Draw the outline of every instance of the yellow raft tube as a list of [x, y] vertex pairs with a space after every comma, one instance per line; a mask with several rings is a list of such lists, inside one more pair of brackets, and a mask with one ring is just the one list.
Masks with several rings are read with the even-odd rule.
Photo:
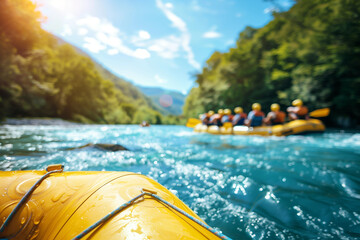
[[196, 125], [194, 128], [194, 132], [204, 132], [212, 134], [223, 134], [246, 135], [250, 135], [273, 136], [283, 136], [301, 134], [317, 132], [323, 132], [325, 129], [325, 127], [321, 120], [315, 119], [310, 119], [306, 120], [297, 120], [291, 121], [285, 124], [272, 126], [266, 126], [252, 127], [242, 126], [228, 127], [208, 126], [201, 124]]
[[[216, 239], [230, 239], [208, 226], [190, 209], [172, 193], [160, 184], [151, 179], [139, 174], [127, 172], [62, 172], [62, 165], [48, 167], [47, 171], [18, 171], [0, 172], [0, 216], [1, 222], [0, 239], [106, 239]], [[14, 214], [16, 207], [18, 211]]]

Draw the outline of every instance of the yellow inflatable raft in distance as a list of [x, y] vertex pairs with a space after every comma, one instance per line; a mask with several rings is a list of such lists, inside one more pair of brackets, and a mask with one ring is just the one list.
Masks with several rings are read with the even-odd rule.
[[[1, 221], [0, 238], [5, 239], [105, 239], [192, 239], [196, 240], [203, 239], [230, 239], [208, 226], [190, 209], [172, 193], [160, 184], [151, 179], [139, 174], [127, 172], [64, 172], [58, 167], [44, 171], [20, 171], [0, 172], [0, 217]], [[15, 215], [11, 214], [16, 207], [20, 207]], [[4, 220], [13, 217], [9, 222]], [[181, 211], [188, 215], [183, 215]], [[21, 200], [28, 197], [25, 201]]]
[[319, 132], [323, 132], [325, 129], [325, 127], [321, 120], [315, 119], [309, 119], [307, 120], [295, 120], [282, 125], [268, 126], [251, 127], [243, 126], [225, 127], [211, 126], [207, 127], [207, 125], [199, 124], [194, 127], [194, 132], [206, 132], [212, 134], [220, 134], [224, 135], [228, 134], [241, 135], [250, 135], [273, 136], [284, 136], [301, 134]]

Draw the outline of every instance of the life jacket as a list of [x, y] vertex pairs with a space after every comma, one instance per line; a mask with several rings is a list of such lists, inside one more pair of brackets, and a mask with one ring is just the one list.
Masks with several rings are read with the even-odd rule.
[[231, 122], [232, 116], [230, 115], [225, 115], [221, 118], [221, 122], [223, 123], [227, 122]]
[[264, 115], [265, 114], [261, 111], [255, 110], [253, 110], [254, 115], [252, 117], [250, 126], [254, 127], [257, 126], [261, 126], [263, 121]]
[[207, 125], [213, 125], [222, 126], [221, 120], [222, 116], [219, 114], [215, 114], [211, 116], [209, 120], [209, 124]]
[[233, 118], [232, 122], [234, 126], [244, 125], [245, 121], [246, 117], [247, 119], [247, 114], [245, 113], [239, 113], [241, 114], [236, 114]]
[[306, 119], [308, 112], [308, 108], [305, 106], [301, 106], [297, 108], [299, 109], [295, 112], [293, 112], [297, 115], [298, 119]]
[[271, 124], [273, 125], [280, 124], [284, 123], [286, 115], [283, 111], [276, 111], [278, 112], [274, 112], [275, 116], [275, 118], [271, 119]]
[[210, 122], [216, 121], [214, 120], [217, 118], [216, 114], [212, 115], [209, 119]]
[[201, 120], [203, 124], [207, 124], [209, 120], [209, 115], [207, 114], [203, 114], [200, 119]]

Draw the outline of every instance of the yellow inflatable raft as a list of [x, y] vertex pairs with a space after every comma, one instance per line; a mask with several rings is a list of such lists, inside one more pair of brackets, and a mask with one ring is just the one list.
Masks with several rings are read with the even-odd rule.
[[199, 124], [194, 127], [194, 132], [204, 132], [214, 134], [223, 134], [246, 135], [251, 135], [272, 136], [270, 135], [279, 136], [284, 136], [298, 134], [302, 134], [316, 132], [322, 132], [326, 129], [324, 125], [319, 119], [310, 119], [306, 120], [296, 120], [289, 122], [285, 124], [272, 126], [249, 127], [245, 126], [225, 127], [211, 126], [207, 127], [207, 125]]
[[1, 221], [0, 238], [5, 239], [105, 239], [223, 239], [230, 239], [208, 226], [192, 211], [172, 193], [160, 184], [142, 175], [128, 172], [62, 172], [62, 166], [53, 166], [44, 171], [22, 171], [0, 172], [0, 217]]

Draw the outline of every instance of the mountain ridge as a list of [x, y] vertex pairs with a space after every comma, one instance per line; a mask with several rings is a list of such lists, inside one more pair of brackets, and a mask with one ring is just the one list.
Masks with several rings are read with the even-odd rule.
[[[172, 115], [182, 115], [183, 111], [182, 108], [183, 108], [186, 97], [187, 96], [178, 91], [174, 90], [167, 89], [160, 87], [153, 87], [137, 85], [135, 86], [140, 89], [140, 91], [152, 100], [155, 105], [159, 108], [163, 114], [167, 115], [171, 114]], [[162, 97], [169, 98], [167, 96], [171, 96], [171, 104], [170, 106], [162, 105]]]

